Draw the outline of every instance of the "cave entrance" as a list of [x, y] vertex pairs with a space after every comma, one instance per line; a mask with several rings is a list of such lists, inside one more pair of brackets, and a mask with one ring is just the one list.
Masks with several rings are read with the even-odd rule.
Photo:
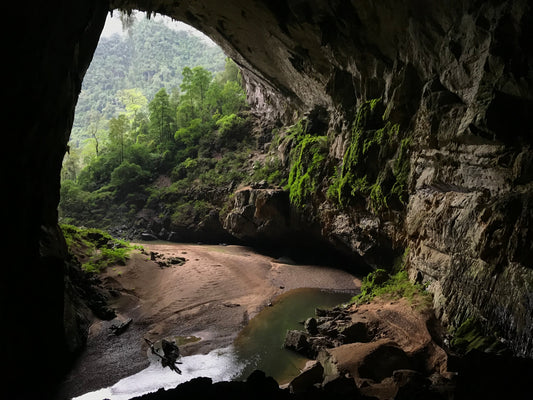
[[[271, 191], [276, 195], [269, 201], [284, 212], [289, 206], [288, 194], [281, 189], [287, 182], [270, 136], [259, 137], [255, 134], [239, 67], [208, 39], [189, 27], [169, 27], [169, 20], [156, 16], [150, 20], [133, 15], [128, 18], [128, 33], [123, 33], [116, 19], [109, 19], [87, 74], [77, 107], [70, 147], [63, 166], [59, 216], [64, 230], [77, 234], [72, 225], [103, 229], [114, 236], [132, 240], [149, 239], [145, 251], [135, 252], [124, 265], [111, 265], [92, 255], [82, 255], [84, 270], [97, 273], [102, 283], [96, 291], [108, 298], [109, 309], [98, 310], [106, 315], [95, 323], [90, 322], [89, 348], [76, 363], [64, 385], [64, 391], [70, 395], [78, 395], [113, 384], [118, 380], [142, 369], [147, 362], [143, 339], [155, 341], [163, 338], [183, 343], [192, 355], [229, 345], [237, 333], [258, 310], [271, 303], [276, 296], [294, 288], [308, 287], [343, 291], [342, 299], [349, 299], [358, 288], [358, 280], [347, 272], [313, 265], [297, 265], [285, 252], [291, 244], [281, 250], [275, 246], [275, 258], [233, 243], [239, 242], [224, 229], [223, 220], [232, 203], [232, 194], [239, 191]], [[91, 231], [96, 256], [121, 254], [122, 245], [102, 233]], [[301, 257], [312, 248], [311, 259], [325, 263], [340, 262], [323, 243], [313, 242], [294, 254]], [[123, 369], [110, 371], [104, 379], [100, 374], [110, 365], [121, 365]], [[305, 306], [323, 306], [304, 300]], [[290, 243], [297, 243], [299, 239], [292, 237]], [[211, 245], [190, 244], [200, 241]]]

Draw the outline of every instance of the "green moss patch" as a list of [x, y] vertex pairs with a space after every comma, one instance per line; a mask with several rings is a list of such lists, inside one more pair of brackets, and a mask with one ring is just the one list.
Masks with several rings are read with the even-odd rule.
[[288, 181], [286, 188], [289, 192], [290, 202], [297, 207], [303, 207], [306, 201], [318, 188], [324, 167], [324, 163], [327, 157], [327, 136], [317, 136], [307, 133], [307, 129], [304, 122], [300, 121], [290, 130], [286, 140], [292, 140], [291, 161], [291, 166]]
[[369, 204], [372, 210], [377, 212], [390, 207], [391, 200], [404, 205], [407, 196], [406, 192], [409, 173], [409, 150], [411, 142], [409, 138], [400, 138], [400, 124], [395, 124], [380, 115], [381, 107], [381, 99], [373, 99], [362, 104], [357, 113], [351, 132], [348, 146], [343, 157], [341, 165], [337, 166], [331, 179], [328, 191], [329, 198], [335, 201], [341, 206], [346, 206], [358, 199], [369, 199]]
[[503, 351], [506, 347], [497, 339], [496, 335], [486, 333], [481, 324], [476, 318], [468, 318], [456, 329], [453, 335], [453, 338], [450, 343], [453, 350], [461, 354], [466, 354], [474, 350], [497, 353]]
[[98, 273], [113, 265], [125, 265], [131, 251], [140, 247], [132, 246], [128, 242], [114, 238], [106, 232], [98, 229], [90, 228], [80, 228], [72, 225], [62, 224], [60, 226], [62, 230], [69, 250], [80, 262], [84, 271], [94, 273]]

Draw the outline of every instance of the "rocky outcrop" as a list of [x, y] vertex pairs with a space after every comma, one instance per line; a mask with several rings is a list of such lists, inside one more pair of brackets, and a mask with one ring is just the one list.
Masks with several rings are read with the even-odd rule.
[[[368, 303], [349, 307], [337, 307], [330, 310], [316, 310], [316, 316], [306, 320], [303, 331], [288, 331], [284, 346], [314, 359], [288, 386], [292, 393], [311, 393], [318, 388], [325, 388], [333, 384], [349, 388], [351, 382], [354, 393], [365, 398], [390, 399], [458, 399], [477, 398], [498, 399], [503, 397], [524, 398], [532, 389], [527, 377], [533, 372], [533, 359], [511, 357], [502, 353], [471, 350], [465, 355], [457, 353], [458, 348], [441, 341], [444, 331], [429, 309], [405, 299], [392, 301], [381, 298]], [[478, 337], [474, 339], [479, 343], [482, 339]]]
[[[366, 100], [381, 98], [384, 105], [383, 115], [392, 123], [398, 123], [401, 137], [409, 140], [409, 160], [408, 199], [402, 204], [377, 213], [368, 206], [341, 209], [323, 200], [326, 184], [317, 193], [312, 211], [320, 222], [322, 235], [339, 248], [360, 255], [370, 265], [390, 266], [394, 257], [405, 248], [410, 248], [409, 265], [413, 276], [419, 273], [435, 295], [435, 306], [444, 321], [456, 327], [469, 316], [484, 320], [487, 331], [495, 331], [510, 343], [516, 354], [532, 356], [531, 288], [533, 283], [531, 225], [532, 177], [530, 172], [533, 138], [528, 118], [533, 107], [533, 56], [526, 39], [531, 35], [531, 5], [525, 1], [509, 1], [496, 4], [471, 1], [458, 4], [447, 2], [421, 7], [417, 1], [384, 2], [328, 2], [252, 2], [241, 8], [232, 0], [220, 11], [211, 0], [195, 6], [175, 8], [163, 1], [144, 6], [185, 20], [213, 37], [243, 67], [253, 104], [278, 116], [288, 114], [288, 109], [271, 98], [288, 98], [289, 108], [302, 113], [319, 105], [326, 110], [329, 122], [324, 133], [331, 139], [328, 166], [339, 166], [349, 144], [351, 127], [357, 110]], [[132, 1], [117, 1], [117, 5], [131, 6]]]
[[317, 360], [317, 365], [304, 372], [289, 385], [295, 391], [302, 391], [305, 381], [309, 385], [307, 389], [313, 385], [322, 387], [347, 377], [356, 385], [356, 390], [367, 396], [374, 396], [381, 399], [394, 398], [399, 391], [407, 389], [407, 383], [416, 378], [419, 382], [418, 389], [423, 391], [424, 395], [429, 396], [438, 390], [430, 384], [430, 378], [447, 385], [446, 392], [448, 396], [452, 394], [455, 386], [451, 379], [455, 374], [448, 372], [447, 354], [435, 341], [429, 330], [437, 327], [430, 311], [419, 306], [413, 307], [406, 299], [398, 301], [379, 300], [370, 304], [326, 310], [317, 309], [316, 316], [307, 320], [305, 324], [305, 331], [288, 331], [285, 341], [285, 347]]
[[268, 241], [272, 242], [283, 241], [286, 236], [294, 232], [298, 228], [291, 224], [291, 213], [288, 192], [282, 189], [245, 187], [235, 192], [233, 196], [233, 207], [225, 219], [224, 224], [224, 228], [235, 237], [245, 240], [249, 242]]

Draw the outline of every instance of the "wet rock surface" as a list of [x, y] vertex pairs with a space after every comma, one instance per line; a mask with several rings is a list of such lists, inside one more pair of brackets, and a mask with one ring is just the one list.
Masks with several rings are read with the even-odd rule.
[[[442, 328], [431, 314], [431, 310], [413, 307], [407, 300], [393, 301], [380, 300], [362, 305], [328, 310], [317, 310], [318, 333], [313, 333], [308, 330], [287, 332], [285, 347], [316, 360], [288, 385], [292, 393], [301, 393], [305, 390], [312, 393], [318, 388], [325, 389], [340, 384], [358, 398], [397, 399], [497, 399], [508, 396], [526, 399], [532, 392], [528, 378], [533, 370], [533, 362], [528, 359], [493, 353], [473, 351], [463, 355], [459, 355], [442, 343]], [[342, 333], [353, 331], [358, 333], [350, 337]], [[487, 386], [482, 387], [483, 380]]]
[[402, 391], [409, 392], [407, 384], [425, 383], [418, 388], [427, 395], [430, 391], [429, 376], [435, 376], [447, 384], [449, 396], [453, 393], [454, 385], [450, 378], [454, 375], [447, 371], [447, 356], [444, 350], [436, 343], [428, 330], [428, 326], [433, 323], [430, 310], [418, 312], [403, 298], [399, 301], [379, 301], [358, 306], [344, 307], [337, 307], [331, 310], [316, 309], [316, 325], [307, 323], [304, 331], [289, 331], [286, 336], [285, 347], [317, 360], [323, 371], [321, 386], [348, 376], [356, 385], [359, 393], [384, 399], [395, 396], [399, 389], [406, 386]]
[[235, 237], [249, 241], [267, 240], [272, 241], [276, 241], [281, 239], [294, 232], [295, 227], [291, 226], [291, 215], [289, 199], [287, 191], [277, 188], [261, 188], [247, 187], [237, 191], [234, 195], [233, 206], [230, 212], [227, 216], [224, 222], [224, 228]]

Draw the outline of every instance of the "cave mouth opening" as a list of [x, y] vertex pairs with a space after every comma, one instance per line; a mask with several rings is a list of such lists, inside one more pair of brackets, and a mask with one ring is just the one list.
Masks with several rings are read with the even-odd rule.
[[[248, 134], [246, 95], [239, 68], [213, 41], [192, 27], [159, 14], [152, 15], [136, 11], [108, 16], [96, 51], [85, 77], [77, 104], [69, 143], [62, 164], [59, 222], [106, 229], [116, 236], [139, 239], [143, 231], [162, 240], [170, 238], [169, 219], [176, 228], [198, 224], [200, 216], [207, 217], [220, 202], [195, 201], [206, 196], [207, 187], [221, 186], [233, 177], [229, 174], [220, 178], [223, 169], [234, 168], [225, 153], [237, 153], [243, 162], [246, 149], [243, 145], [237, 150], [238, 141], [244, 138], [248, 147], [253, 143], [244, 137]], [[171, 240], [185, 239], [185, 233], [178, 232]], [[141, 213], [151, 200], [152, 212]], [[196, 193], [188, 196], [184, 193], [187, 187]], [[191, 235], [191, 241], [199, 241], [201, 235]], [[165, 203], [170, 206], [160, 211]], [[236, 132], [240, 137], [230, 138]], [[229, 240], [222, 236], [220, 241]]]
[[[150, 132], [150, 122], [143, 127], [139, 115], [142, 111], [136, 110], [132, 115], [126, 115], [122, 122], [117, 116], [111, 116], [110, 123], [105, 123], [101, 120], [89, 127], [90, 131], [87, 140], [91, 141], [91, 150], [96, 152], [94, 159], [102, 160], [93, 164], [89, 161], [88, 166], [93, 168], [81, 173], [73, 173], [75, 179], [70, 179], [70, 183], [63, 182], [60, 209], [60, 222], [75, 222], [64, 212], [69, 210], [81, 215], [86, 216], [89, 223], [77, 225], [91, 225], [91, 220], [102, 223], [111, 216], [120, 219], [123, 215], [134, 220], [142, 210], [137, 206], [143, 200], [148, 200], [153, 191], [144, 199], [141, 197], [145, 186], [137, 180], [139, 176], [144, 174], [144, 168], [136, 168], [143, 166], [143, 155], [142, 151], [151, 146], [150, 141], [139, 142], [140, 137], [153, 135], [152, 141], [166, 137]], [[242, 125], [229, 132], [238, 134], [236, 142], [220, 136], [221, 126], [214, 122], [218, 131], [217, 135], [212, 137], [215, 141], [230, 140], [226, 150], [223, 143], [214, 143], [221, 147], [214, 150], [214, 154], [207, 153], [213, 143], [203, 143], [200, 136], [198, 143], [198, 153], [204, 151], [202, 157], [193, 158], [192, 154], [186, 153], [186, 158], [182, 154], [181, 168], [169, 171], [173, 176], [156, 176], [151, 182], [157, 184], [156, 189], [164, 189], [164, 196], [177, 195], [171, 192], [172, 180], [180, 181], [180, 179], [195, 178], [186, 181], [181, 186], [189, 186], [188, 190], [196, 183], [201, 184], [191, 170], [197, 169], [203, 172], [203, 177], [217, 184], [218, 165], [231, 162], [225, 159], [224, 151], [228, 151], [231, 157], [249, 166], [250, 174], [256, 169], [256, 161], [250, 159], [250, 153], [264, 160], [266, 156], [257, 150], [251, 151], [249, 146], [257, 146], [256, 142], [247, 143], [246, 135], [250, 135], [249, 124], [241, 121]], [[259, 240], [246, 242], [262, 254], [266, 254], [282, 262], [308, 263], [314, 265], [335, 266], [349, 269], [353, 261], [348, 255], [341, 254], [332, 246], [328, 245], [312, 236], [303, 236], [296, 238], [290, 238], [286, 236], [284, 240], [277, 240], [274, 244]], [[161, 233], [165, 228], [164, 224], [159, 224], [160, 214], [143, 212], [141, 216], [146, 220], [144, 226], [138, 227], [137, 234], [147, 232], [159, 239], [165, 238]], [[187, 237], [188, 232], [184, 230], [181, 237], [188, 242], [195, 242], [199, 240], [217, 243], [221, 241], [240, 244], [245, 242], [225, 234], [221, 231], [216, 235], [205, 237], [200, 233], [192, 239]], [[189, 214], [192, 208], [198, 214], [210, 215], [211, 211], [208, 207], [201, 207], [197, 210], [187, 202], [177, 205], [176, 209], [180, 210], [182, 218], [189, 222], [189, 226], [199, 226], [198, 221]], [[171, 164], [174, 160], [165, 159], [164, 152], [172, 153], [175, 149], [162, 142], [161, 147], [154, 146], [159, 160], [159, 166], [163, 163]], [[247, 116], [246, 110], [235, 110], [230, 108], [231, 113], [226, 112], [226, 119], [244, 120]], [[183, 134], [205, 122], [201, 118], [194, 118], [196, 125], [186, 121], [190, 125], [175, 126], [176, 133], [181, 130]], [[98, 141], [99, 129], [104, 131], [107, 126], [108, 137], [114, 129], [114, 137], [107, 138], [107, 144], [104, 140]], [[64, 167], [74, 160], [76, 149], [72, 146], [65, 160]], [[133, 234], [121, 226], [126, 224], [121, 222], [119, 227], [111, 230], [111, 233], [125, 234]], [[103, 37], [109, 44], [112, 37], [113, 27], [106, 27]], [[128, 144], [125, 140], [132, 139], [133, 135], [125, 131], [117, 134], [122, 128], [131, 130], [134, 125], [136, 130], [135, 139]], [[235, 89], [235, 85], [226, 85], [232, 80], [228, 79], [221, 88], [231, 93], [230, 89]], [[90, 68], [99, 62], [99, 49], [97, 49]], [[120, 280], [122, 276], [118, 275], [106, 277], [107, 281]], [[135, 25], [129, 27], [128, 35], [135, 36]], [[135, 97], [139, 93], [129, 93], [133, 99], [129, 106], [135, 106]], [[112, 86], [111, 79], [103, 79], [104, 86]], [[76, 186], [76, 179], [84, 181], [85, 187]], [[235, 72], [235, 67], [230, 65], [233, 70], [228, 71], [238, 78], [240, 73]], [[90, 81], [94, 79], [90, 70], [85, 77]], [[128, 112], [128, 104], [123, 104], [122, 112]], [[150, 103], [144, 104], [148, 109], [145, 113], [150, 114]], [[191, 101], [191, 104], [199, 99], [189, 99], [185, 98], [184, 102]], [[235, 185], [228, 186], [229, 182], [225, 182], [230, 190], [235, 190]], [[162, 202], [152, 200], [152, 204], [159, 206]], [[114, 51], [113, 56], [117, 57], [122, 54], [118, 51]], [[91, 187], [89, 184], [97, 179], [101, 180]], [[147, 80], [147, 76], [142, 70], [140, 75]], [[116, 206], [105, 202], [111, 200], [115, 201]], [[208, 155], [213, 157], [213, 162], [206, 160]], [[228, 74], [227, 61], [223, 72]], [[63, 178], [70, 172], [63, 170]], [[166, 235], [172, 234], [173, 230], [168, 229]], [[83, 104], [83, 96], [87, 94], [82, 92], [82, 102], [77, 105]], [[238, 165], [229, 165], [236, 170]], [[68, 202], [64, 194], [71, 197]], [[213, 45], [207, 42], [208, 49]], [[247, 144], [244, 148], [238, 147], [243, 144]], [[73, 136], [80, 135], [78, 130]], [[74, 129], [78, 127], [75, 120]], [[145, 35], [143, 42], [148, 40]], [[252, 180], [257, 178], [252, 174]], [[106, 175], [110, 180], [105, 181]], [[152, 18], [157, 22], [158, 18]], [[119, 125], [123, 122], [124, 126]], [[159, 153], [162, 148], [163, 152]]]
[[[152, 239], [189, 242], [248, 244], [262, 252], [277, 258], [287, 256], [301, 263], [346, 266], [354, 263], [365, 265], [357, 257], [325, 242], [315, 227], [312, 234], [301, 229], [297, 235], [289, 233], [275, 240], [242, 240], [228, 233], [222, 225], [224, 209], [232, 206], [227, 199], [238, 187], [267, 179], [269, 186], [282, 187], [286, 182], [269, 180], [282, 168], [278, 156], [264, 148], [276, 137], [258, 137], [252, 130], [253, 120], [242, 100], [245, 96], [243, 79], [238, 66], [228, 58], [222, 63], [222, 50], [210, 39], [195, 28], [162, 15], [133, 11], [109, 14], [78, 100], [68, 151], [63, 162], [59, 222], [106, 229], [114, 236], [127, 239]], [[225, 79], [218, 89], [228, 93], [214, 101], [234, 101], [239, 95], [241, 103], [212, 109], [207, 117], [191, 118], [191, 107], [180, 109], [181, 104], [199, 100], [184, 97], [188, 90], [182, 88], [181, 68], [193, 69], [200, 63], [209, 63], [202, 72], [214, 81]], [[161, 87], [165, 89], [172, 112], [156, 122], [152, 121], [167, 112], [162, 104], [154, 104]], [[163, 141], [175, 142], [181, 130], [183, 150]], [[168, 57], [170, 51], [185, 51], [184, 59]], [[176, 49], [169, 46], [172, 40], [192, 43]], [[209, 191], [221, 191], [223, 195], [211, 201]], [[205, 51], [194, 52], [191, 46], [203, 47]], [[243, 91], [235, 92], [235, 82], [239, 83]], [[158, 129], [168, 123], [168, 133]], [[152, 22], [159, 28], [151, 30], [147, 26]], [[209, 96], [209, 89], [197, 97]], [[160, 57], [159, 65], [151, 60]], [[171, 196], [183, 199], [173, 199], [165, 205]], [[215, 136], [206, 130], [218, 131]], [[189, 149], [191, 141], [198, 141]], [[199, 83], [190, 81], [188, 86]], [[203, 77], [199, 74], [191, 79]]]

